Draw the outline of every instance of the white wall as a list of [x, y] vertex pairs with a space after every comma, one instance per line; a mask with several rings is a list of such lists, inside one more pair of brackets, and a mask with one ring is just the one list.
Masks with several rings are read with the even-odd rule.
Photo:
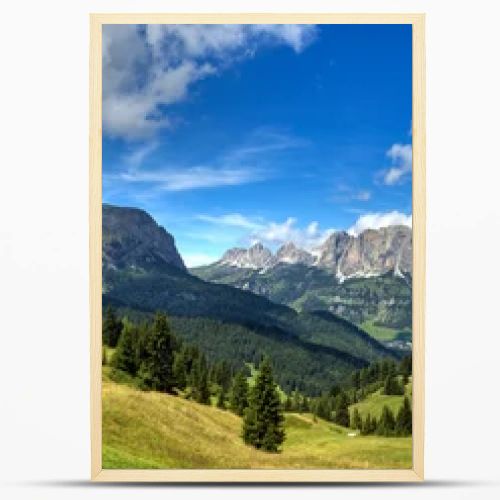
[[[389, 498], [433, 496], [444, 498], [499, 498], [498, 485], [490, 483], [498, 474], [499, 367], [500, 329], [499, 259], [500, 231], [498, 134], [499, 100], [498, 12], [493, 1], [331, 1], [283, 2], [260, 0], [240, 2], [238, 7], [228, 0], [168, 2], [162, 1], [58, 1], [28, 2], [20, 0], [2, 4], [0, 102], [2, 134], [0, 168], [0, 308], [1, 314], [0, 473], [7, 498], [61, 498], [163, 496], [174, 491], [158, 488], [133, 489], [85, 486], [89, 473], [89, 415], [87, 177], [88, 95], [88, 13], [116, 11], [280, 11], [285, 7], [291, 11], [358, 11], [427, 12], [428, 129], [428, 205], [427, 366], [426, 475], [431, 484], [402, 490], [397, 487], [353, 487], [333, 492], [344, 498]], [[209, 489], [205, 491], [182, 488], [181, 493], [214, 498], [252, 498], [267, 490]], [[328, 499], [332, 491], [322, 487], [310, 492], [295, 488], [285, 492], [290, 499], [309, 495]]]

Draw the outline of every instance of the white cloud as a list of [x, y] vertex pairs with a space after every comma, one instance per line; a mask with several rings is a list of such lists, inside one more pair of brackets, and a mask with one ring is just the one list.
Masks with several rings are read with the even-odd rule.
[[412, 215], [407, 215], [397, 211], [393, 211], [385, 213], [370, 213], [360, 216], [356, 222], [348, 231], [350, 235], [358, 235], [367, 229], [377, 229], [394, 225], [402, 225], [410, 227], [412, 226]]
[[317, 221], [313, 221], [303, 228], [297, 226], [297, 220], [292, 217], [288, 217], [284, 222], [266, 221], [260, 218], [249, 218], [237, 213], [218, 216], [198, 215], [197, 219], [214, 224], [225, 226], [237, 227], [246, 231], [245, 240], [251, 244], [258, 242], [273, 246], [278, 246], [288, 242], [292, 242], [302, 248], [311, 249], [320, 244], [331, 234], [335, 231], [332, 228], [321, 230]]
[[273, 25], [250, 25], [252, 30], [257, 34], [262, 34], [279, 42], [285, 43], [292, 47], [295, 52], [299, 53], [304, 50], [305, 47], [313, 41], [317, 33], [316, 27], [309, 25], [297, 25], [299, 24], [284, 25], [275, 24]]
[[211, 254], [197, 253], [183, 253], [182, 257], [185, 264], [188, 268], [202, 266], [210, 264], [218, 260], [219, 256], [209, 255]]
[[192, 84], [220, 71], [242, 58], [251, 57], [260, 46], [276, 44], [289, 46], [299, 54], [315, 37], [317, 27], [306, 25], [148, 25], [144, 28], [134, 25], [104, 25], [103, 31], [103, 129], [105, 134], [130, 140], [144, 139], [153, 136], [157, 130], [171, 126], [171, 120], [159, 108], [181, 101], [187, 97]]
[[217, 168], [200, 166], [180, 169], [169, 169], [152, 171], [140, 170], [130, 170], [118, 176], [123, 180], [129, 182], [154, 183], [159, 190], [172, 191], [183, 191], [196, 189], [220, 187], [221, 186], [232, 186], [256, 182], [264, 178], [262, 173], [255, 169], [237, 168]]
[[385, 154], [391, 159], [393, 166], [387, 169], [382, 172], [383, 182], [387, 185], [393, 185], [404, 181], [412, 171], [412, 144], [393, 144], [390, 149]]
[[199, 215], [198, 214], [197, 219], [219, 225], [224, 225], [236, 227], [253, 230], [257, 230], [262, 227], [262, 223], [254, 221], [238, 213], [233, 213], [231, 214], [226, 214], [221, 216]]
[[287, 242], [292, 242], [299, 247], [310, 250], [319, 245], [331, 234], [335, 232], [334, 228], [320, 229], [318, 221], [312, 221], [304, 228], [297, 226], [297, 219], [290, 217], [281, 223], [275, 222], [269, 222], [264, 225], [258, 231], [254, 231], [251, 236], [252, 241], [261, 241], [264, 243], [272, 245], [281, 245]]

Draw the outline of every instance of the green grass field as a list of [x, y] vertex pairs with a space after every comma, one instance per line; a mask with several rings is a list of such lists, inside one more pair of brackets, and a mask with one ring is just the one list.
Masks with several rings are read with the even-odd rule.
[[374, 338], [379, 341], [389, 341], [396, 340], [411, 339], [411, 330], [407, 329], [396, 329], [375, 325], [373, 320], [363, 322], [360, 326], [361, 328]]
[[309, 414], [286, 414], [286, 440], [281, 453], [273, 454], [259, 451], [244, 444], [240, 436], [241, 419], [230, 412], [192, 402], [182, 398], [154, 392], [142, 392], [124, 383], [117, 384], [109, 379], [109, 371], [105, 366], [102, 393], [103, 441], [103, 469], [130, 468], [382, 468], [411, 468], [412, 444], [411, 438], [389, 438], [374, 436], [349, 436], [350, 430], [313, 417]]
[[[375, 392], [367, 396], [367, 398], [360, 402], [350, 406], [350, 412], [357, 408], [363, 420], [369, 412], [372, 417], [374, 416], [378, 419], [382, 412], [383, 407], [387, 405], [395, 415], [396, 415], [403, 403], [404, 395], [385, 395], [381, 393], [383, 389], [380, 389]], [[405, 387], [405, 394], [411, 398], [412, 390], [411, 380]]]

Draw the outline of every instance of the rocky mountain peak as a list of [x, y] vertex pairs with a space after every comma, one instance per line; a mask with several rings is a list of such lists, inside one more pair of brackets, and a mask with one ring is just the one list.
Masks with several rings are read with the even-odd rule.
[[234, 267], [257, 269], [264, 268], [272, 264], [273, 256], [271, 251], [259, 242], [257, 242], [248, 249], [240, 248], [233, 248], [225, 252], [218, 264], [221, 265], [226, 265]]
[[348, 245], [351, 238], [345, 231], [338, 231], [328, 236], [324, 243], [315, 249], [313, 253], [317, 256], [316, 265], [333, 269], [337, 269], [338, 264]]
[[158, 225], [150, 215], [141, 209], [115, 206], [103, 203], [102, 211], [103, 259], [102, 264], [104, 269], [131, 269], [154, 270], [162, 269], [166, 266], [174, 266], [180, 269], [185, 270], [184, 263], [175, 246], [174, 238], [163, 227]]
[[259, 242], [248, 249], [236, 248], [227, 251], [218, 264], [244, 268], [264, 270], [271, 268], [281, 263], [286, 264], [300, 264], [319, 267], [330, 270], [334, 273], [340, 281], [353, 277], [369, 277], [391, 272], [399, 276], [412, 273], [412, 230], [405, 226], [390, 226], [379, 229], [368, 229], [357, 236], [351, 235], [344, 231], [340, 231], [330, 234], [323, 243], [310, 252], [300, 248], [290, 241], [282, 245], [273, 257], [273, 253]]
[[281, 263], [294, 264], [300, 263], [301, 264], [312, 265], [315, 259], [310, 253], [304, 250], [299, 248], [292, 242], [288, 242], [281, 246], [278, 250], [276, 254], [276, 261]]
[[405, 226], [390, 226], [376, 230], [367, 229], [356, 237], [350, 237], [347, 245], [337, 264], [337, 274], [344, 277], [371, 276], [393, 271], [395, 274], [412, 273], [412, 230]]

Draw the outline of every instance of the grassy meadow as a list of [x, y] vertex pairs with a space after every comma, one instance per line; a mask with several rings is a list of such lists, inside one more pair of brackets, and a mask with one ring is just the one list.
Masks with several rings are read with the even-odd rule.
[[310, 414], [286, 413], [286, 439], [281, 453], [266, 453], [244, 444], [241, 438], [241, 418], [230, 412], [186, 400], [182, 398], [156, 392], [145, 392], [136, 389], [125, 380], [119, 384], [110, 380], [105, 368], [102, 393], [103, 431], [103, 469], [151, 468], [384, 468], [412, 468], [412, 437], [349, 436], [354, 431], [314, 417]]
[[[361, 401], [350, 406], [350, 414], [356, 408], [357, 408], [362, 418], [364, 419], [368, 413], [373, 417], [374, 416], [379, 419], [384, 406], [388, 406], [391, 411], [396, 415], [403, 402], [404, 396], [402, 395], [388, 395], [382, 394], [382, 388], [370, 394]], [[412, 385], [411, 381], [405, 386], [405, 393], [411, 400], [412, 390]]]
[[377, 340], [382, 342], [387, 341], [410, 339], [412, 334], [410, 329], [398, 329], [377, 325], [375, 324], [374, 320], [367, 320], [359, 326], [371, 336]]

